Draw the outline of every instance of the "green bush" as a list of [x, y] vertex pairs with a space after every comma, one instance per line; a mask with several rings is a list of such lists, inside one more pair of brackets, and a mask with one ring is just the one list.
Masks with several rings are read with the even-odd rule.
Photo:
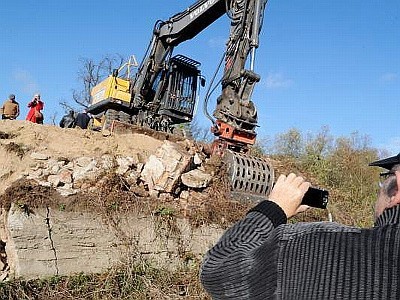
[[367, 165], [378, 158], [379, 150], [371, 147], [368, 137], [363, 136], [356, 132], [349, 137], [334, 138], [325, 126], [321, 131], [315, 135], [308, 134], [306, 138], [298, 129], [291, 129], [288, 133], [279, 135], [275, 140], [274, 149], [275, 157], [292, 162], [287, 164], [287, 173], [291, 172], [290, 165], [301, 171], [313, 184], [317, 184], [331, 192], [329, 210], [334, 220], [348, 225], [369, 226], [373, 224], [373, 205], [376, 198], [379, 169]]

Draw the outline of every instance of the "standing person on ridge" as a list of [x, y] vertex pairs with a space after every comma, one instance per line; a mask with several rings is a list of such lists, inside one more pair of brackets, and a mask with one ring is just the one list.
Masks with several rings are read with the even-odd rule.
[[34, 123], [43, 124], [44, 116], [43, 118], [43, 113], [41, 112], [44, 108], [44, 104], [41, 98], [40, 94], [35, 94], [33, 98], [28, 104], [28, 106], [30, 109], [27, 115], [26, 120], [30, 121]]
[[10, 94], [7, 100], [3, 103], [2, 107], [0, 107], [0, 113], [2, 117], [3, 120], [7, 119], [14, 120], [18, 117], [20, 113], [19, 104], [15, 99], [15, 95], [14, 94]]

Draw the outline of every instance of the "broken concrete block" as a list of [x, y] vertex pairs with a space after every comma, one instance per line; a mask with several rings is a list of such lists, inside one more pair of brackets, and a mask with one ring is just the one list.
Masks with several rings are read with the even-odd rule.
[[183, 184], [189, 187], [196, 188], [202, 188], [207, 187], [210, 182], [212, 178], [212, 176], [198, 169], [195, 169], [181, 175], [181, 179]]
[[50, 182], [41, 180], [36, 180], [37, 183], [41, 186], [48, 187], [50, 188], [52, 186]]
[[73, 179], [72, 176], [72, 172], [68, 170], [63, 170], [58, 174], [60, 182], [65, 183], [72, 183]]
[[89, 173], [94, 173], [100, 169], [96, 167], [97, 163], [96, 160], [92, 159], [89, 161], [85, 161], [88, 163], [83, 164], [83, 160], [79, 163], [77, 163], [78, 167], [75, 167], [73, 170], [73, 178], [74, 180], [78, 180], [82, 179], [86, 177], [89, 177]]
[[51, 175], [55, 175], [58, 174], [59, 170], [60, 172], [60, 166], [57, 164], [53, 164], [55, 165], [49, 166], [49, 172]]
[[162, 177], [162, 176], [165, 172], [165, 169], [163, 164], [161, 160], [154, 155], [151, 155], [145, 165], [141, 174], [141, 177], [148, 186], [150, 190], [153, 190], [156, 184], [158, 179]]
[[190, 192], [185, 190], [181, 192], [179, 197], [181, 198], [179, 199], [188, 200], [190, 195], [189, 193]]
[[28, 179], [37, 179], [43, 176], [43, 170], [41, 169], [40, 169], [33, 171], [29, 172]]
[[148, 186], [150, 191], [153, 189], [164, 192], [172, 192], [177, 184], [181, 175], [187, 168], [190, 162], [190, 156], [177, 145], [166, 140], [161, 147], [157, 150], [156, 154], [150, 156], [141, 173], [141, 178]]
[[92, 164], [93, 160], [92, 158], [88, 157], [81, 157], [77, 159], [76, 160], [75, 162], [77, 166], [85, 168], [89, 165]]
[[61, 166], [60, 166], [58, 161], [52, 158], [51, 158], [47, 161], [47, 165], [46, 167], [48, 171], [49, 174], [54, 175], [58, 174], [59, 170], [60, 170]]
[[72, 184], [66, 184], [66, 185], [58, 187], [56, 189], [60, 194], [60, 195], [64, 196], [68, 196], [76, 194], [79, 190], [72, 187]]
[[202, 159], [198, 153], [195, 153], [193, 157], [193, 163], [196, 165], [200, 165], [202, 163]]
[[106, 170], [110, 170], [116, 167], [116, 163], [113, 156], [109, 155], [103, 155], [101, 158], [101, 168], [105, 169]]
[[116, 171], [117, 174], [122, 175], [126, 173], [134, 164], [135, 160], [131, 157], [118, 157], [117, 159], [118, 167]]

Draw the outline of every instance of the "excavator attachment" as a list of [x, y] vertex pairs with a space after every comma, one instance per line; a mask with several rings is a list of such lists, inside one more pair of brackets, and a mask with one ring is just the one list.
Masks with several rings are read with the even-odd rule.
[[227, 172], [231, 185], [231, 193], [234, 198], [244, 202], [258, 202], [266, 199], [272, 188], [274, 180], [274, 169], [268, 160], [257, 157], [251, 157], [245, 154], [232, 151], [228, 149], [224, 151], [223, 160], [226, 166]]

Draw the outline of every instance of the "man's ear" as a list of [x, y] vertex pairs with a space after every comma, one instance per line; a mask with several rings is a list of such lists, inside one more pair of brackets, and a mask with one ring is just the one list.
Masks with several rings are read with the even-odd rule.
[[400, 171], [397, 171], [396, 169], [395, 173], [397, 184], [397, 189], [396, 193], [392, 198], [391, 196], [392, 204], [395, 205], [400, 204], [400, 187]]

